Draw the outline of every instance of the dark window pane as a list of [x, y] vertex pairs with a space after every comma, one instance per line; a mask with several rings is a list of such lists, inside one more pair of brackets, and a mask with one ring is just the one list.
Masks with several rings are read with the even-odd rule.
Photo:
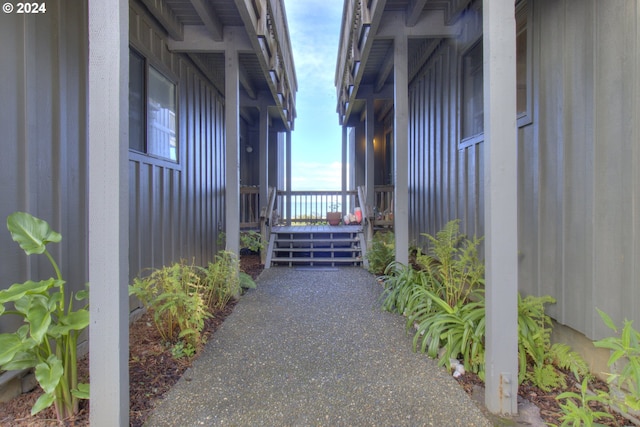
[[145, 64], [143, 58], [131, 51], [130, 53], [129, 76], [129, 148], [141, 152], [145, 152], [145, 136], [144, 134], [145, 130], [144, 119], [145, 115], [144, 76], [144, 70]]
[[482, 42], [480, 39], [463, 57], [462, 65], [463, 71], [462, 94], [462, 117], [461, 130], [463, 139], [483, 133], [484, 108], [483, 101], [483, 55]]

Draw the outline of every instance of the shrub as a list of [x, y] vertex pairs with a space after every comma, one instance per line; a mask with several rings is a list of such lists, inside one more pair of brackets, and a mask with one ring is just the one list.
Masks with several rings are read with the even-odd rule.
[[262, 238], [261, 234], [257, 232], [252, 230], [252, 231], [241, 232], [240, 237], [240, 242], [241, 248], [246, 249], [252, 252], [257, 253], [261, 252], [264, 248], [264, 243], [262, 242]]
[[[55, 272], [55, 277], [38, 282], [28, 281], [21, 284], [15, 284], [7, 289], [0, 291], [0, 315], [16, 315], [22, 317], [25, 323], [17, 332], [0, 334], [0, 369], [9, 370], [35, 368], [35, 376], [44, 392], [31, 409], [32, 415], [54, 404], [58, 419], [63, 420], [79, 412], [79, 398], [89, 399], [89, 384], [78, 384], [77, 365], [77, 341], [79, 334], [89, 325], [89, 312], [86, 305], [82, 308], [74, 310], [72, 302], [85, 300], [88, 296], [88, 291], [67, 294], [61, 272], [56, 262], [46, 248], [49, 243], [57, 243], [61, 241], [61, 235], [51, 229], [48, 223], [23, 212], [16, 212], [8, 217], [7, 226], [13, 238], [27, 255], [44, 254], [48, 259]], [[13, 303], [13, 309], [5, 308], [6, 303]]]
[[200, 278], [193, 266], [181, 261], [172, 265], [155, 270], [148, 276], [144, 278], [136, 278], [129, 288], [129, 295], [135, 295], [152, 312], [155, 325], [163, 340], [169, 343], [174, 343], [181, 337], [188, 344], [196, 345], [200, 343], [201, 335], [205, 320], [210, 314], [200, 289]]
[[374, 234], [371, 245], [366, 254], [367, 259], [369, 264], [368, 269], [371, 273], [378, 275], [384, 274], [388, 266], [394, 262], [395, 258], [395, 238], [393, 233], [388, 231], [384, 232], [379, 231]]
[[[623, 329], [618, 337], [608, 337], [594, 343], [595, 347], [605, 348], [612, 351], [611, 355], [608, 361], [608, 366], [612, 366], [615, 362], [624, 361], [624, 366], [619, 373], [610, 374], [608, 380], [609, 384], [613, 384], [617, 389], [617, 394], [613, 397], [623, 410], [627, 410], [640, 411], [640, 332], [634, 329], [631, 321], [625, 319]], [[618, 330], [612, 319], [605, 313], [601, 310], [597, 309], [604, 323], [617, 334]]]

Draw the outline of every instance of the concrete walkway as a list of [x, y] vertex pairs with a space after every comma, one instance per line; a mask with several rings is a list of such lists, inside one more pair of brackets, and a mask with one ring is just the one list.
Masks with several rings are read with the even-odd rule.
[[381, 311], [379, 300], [381, 288], [372, 275], [360, 268], [273, 268], [264, 271], [258, 281], [258, 289], [247, 292], [208, 344], [200, 357], [161, 403], [147, 423], [151, 426], [200, 426], [204, 425], [265, 426], [491, 426], [484, 414], [449, 374], [424, 355], [411, 352], [411, 337], [406, 334], [403, 317]]

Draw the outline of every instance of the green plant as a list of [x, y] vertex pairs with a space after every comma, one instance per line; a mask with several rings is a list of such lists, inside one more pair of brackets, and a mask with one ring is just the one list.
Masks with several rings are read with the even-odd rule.
[[424, 234], [429, 240], [431, 244], [428, 254], [418, 253], [416, 257], [417, 264], [431, 275], [435, 293], [445, 300], [449, 306], [455, 306], [460, 301], [465, 301], [470, 294], [484, 285], [484, 263], [479, 260], [477, 253], [477, 249], [482, 239], [475, 238], [469, 239], [459, 233], [459, 220], [452, 220], [447, 223], [443, 229], [437, 232], [435, 236]]
[[220, 251], [215, 258], [215, 262], [210, 262], [206, 269], [201, 269], [203, 276], [203, 280], [201, 288], [201, 292], [206, 306], [212, 309], [220, 309], [226, 306], [231, 298], [239, 296], [241, 291], [241, 286], [239, 272], [239, 263], [235, 254], [230, 251]]
[[179, 359], [185, 357], [191, 357], [196, 353], [196, 348], [190, 343], [186, 343], [182, 340], [177, 341], [171, 348], [171, 354], [174, 359]]
[[391, 232], [379, 232], [374, 233], [371, 244], [366, 253], [366, 257], [368, 261], [368, 270], [372, 273], [378, 275], [384, 274], [388, 267], [395, 259], [395, 235]]
[[[616, 403], [620, 404], [621, 409], [628, 410], [640, 411], [640, 333], [633, 328], [631, 321], [625, 319], [623, 328], [619, 337], [608, 337], [593, 343], [596, 347], [608, 349], [612, 351], [611, 355], [608, 361], [608, 367], [619, 361], [624, 361], [624, 367], [617, 373], [609, 375], [608, 382], [614, 385], [618, 388], [620, 398], [615, 397]], [[618, 330], [612, 319], [604, 312], [597, 309], [604, 323], [617, 334]]]
[[566, 427], [570, 426], [577, 427], [604, 426], [596, 421], [604, 418], [615, 419], [612, 415], [606, 412], [592, 409], [590, 403], [598, 403], [604, 406], [608, 406], [609, 402], [607, 394], [603, 392], [599, 392], [595, 395], [588, 394], [588, 379], [584, 378], [581, 385], [581, 393], [569, 392], [565, 392], [557, 396], [557, 401], [565, 400], [560, 406], [563, 412], [561, 427]]
[[[10, 215], [7, 220], [7, 226], [13, 238], [27, 255], [44, 254], [49, 261], [55, 273], [55, 277], [38, 282], [30, 281], [19, 284], [14, 284], [7, 289], [0, 291], [0, 315], [20, 315], [25, 323], [14, 333], [0, 333], [0, 367], [5, 370], [11, 370], [35, 368], [35, 376], [45, 393], [35, 403], [30, 413], [34, 414], [54, 404], [58, 419], [63, 420], [77, 413], [79, 409], [78, 399], [89, 399], [89, 385], [78, 383], [77, 364], [77, 341], [79, 334], [89, 325], [89, 312], [86, 305], [82, 308], [74, 310], [72, 301], [82, 301], [88, 297], [88, 291], [67, 294], [61, 272], [56, 262], [46, 248], [49, 243], [57, 243], [61, 241], [61, 235], [51, 229], [48, 223], [23, 212], [17, 212]], [[5, 308], [6, 303], [13, 303], [13, 309]]]
[[135, 295], [152, 312], [155, 325], [163, 340], [173, 342], [180, 338], [195, 346], [200, 343], [201, 335], [205, 319], [211, 316], [201, 292], [201, 280], [194, 267], [182, 261], [165, 267], [155, 270], [147, 277], [134, 279], [134, 284], [129, 286], [129, 295]]
[[241, 232], [240, 237], [240, 243], [241, 247], [249, 250], [253, 252], [259, 252], [264, 250], [264, 243], [262, 242], [262, 238], [261, 234], [255, 231], [251, 230], [252, 231]]

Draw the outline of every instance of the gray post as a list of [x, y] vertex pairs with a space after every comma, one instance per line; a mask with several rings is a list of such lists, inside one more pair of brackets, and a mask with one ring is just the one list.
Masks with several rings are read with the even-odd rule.
[[90, 295], [90, 345], [91, 407], [90, 422], [92, 426], [129, 426], [128, 329], [129, 324], [128, 277], [128, 200], [129, 196], [128, 177], [128, 78], [129, 74], [128, 45], [128, 22], [129, 5], [127, 0], [90, 0], [88, 12], [89, 50], [88, 78], [89, 82], [89, 167], [89, 279], [91, 284]]
[[347, 189], [347, 161], [348, 163], [347, 154], [347, 126], [343, 124], [342, 129], [342, 143], [341, 147], [342, 169], [342, 216], [349, 212], [347, 205], [347, 197], [346, 193]]
[[286, 133], [286, 216], [287, 220], [286, 221], [287, 225], [291, 225], [291, 221], [292, 209], [291, 205], [292, 177], [292, 154], [291, 149], [292, 147], [291, 130], [287, 130]]
[[483, 2], [484, 138], [485, 237], [486, 293], [486, 386], [485, 405], [493, 413], [517, 414], [518, 373], [517, 308], [518, 275], [517, 258], [517, 179], [516, 70], [515, 21], [513, 0], [492, 0]]
[[365, 164], [366, 202], [371, 208], [371, 214], [373, 214], [373, 208], [375, 205], [375, 149], [374, 145], [375, 129], [374, 100], [372, 95], [368, 95], [366, 102], [365, 140]]
[[261, 97], [260, 107], [259, 150], [259, 186], [260, 208], [266, 207], [268, 200], [269, 174], [269, 125], [268, 104], [262, 94]]
[[226, 194], [225, 199], [226, 235], [226, 249], [239, 256], [239, 245], [240, 221], [239, 217], [240, 207], [240, 154], [239, 149], [240, 131], [239, 120], [240, 114], [239, 107], [240, 103], [239, 90], [239, 56], [235, 44], [235, 35], [233, 29], [225, 28], [224, 36], [228, 46], [225, 55], [226, 64], [225, 71], [225, 123], [226, 145], [226, 158], [225, 162], [226, 172]]
[[394, 181], [395, 185], [394, 198], [394, 224], [396, 261], [404, 265], [408, 265], [409, 239], [408, 216], [408, 123], [409, 112], [408, 91], [408, 39], [401, 30], [394, 40], [394, 139], [393, 143], [394, 151]]

